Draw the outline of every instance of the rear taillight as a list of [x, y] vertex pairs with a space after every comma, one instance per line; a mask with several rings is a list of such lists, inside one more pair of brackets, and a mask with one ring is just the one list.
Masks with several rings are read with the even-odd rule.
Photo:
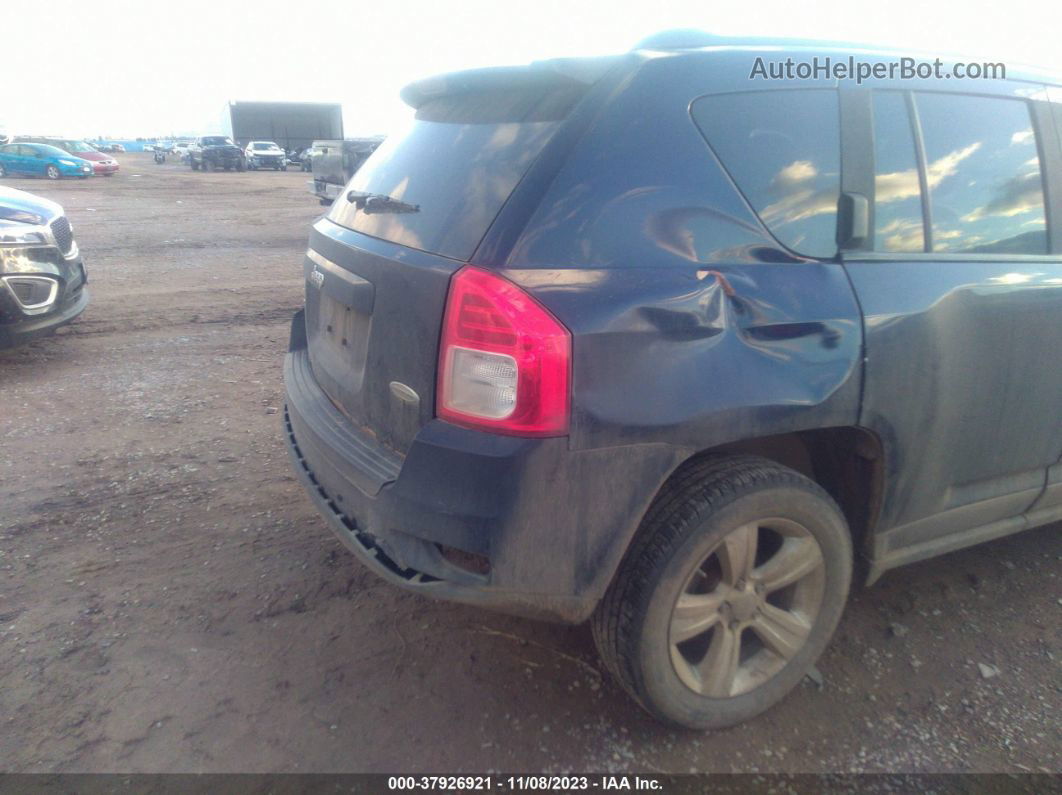
[[452, 277], [442, 329], [436, 404], [438, 417], [457, 424], [510, 435], [559, 436], [567, 434], [569, 423], [571, 337], [567, 329], [533, 298], [511, 282], [491, 272], [468, 265]]

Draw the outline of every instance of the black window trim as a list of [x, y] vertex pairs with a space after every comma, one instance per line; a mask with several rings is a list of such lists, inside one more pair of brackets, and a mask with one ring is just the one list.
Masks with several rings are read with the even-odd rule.
[[[928, 169], [921, 121], [914, 91], [906, 90], [903, 97], [907, 111], [909, 124], [913, 139], [920, 192], [923, 229], [923, 253], [934, 253], [933, 245], [934, 239], [931, 197], [928, 182]], [[877, 171], [875, 166], [875, 175]]]
[[[869, 173], [846, 175], [842, 167], [842, 193], [849, 186], [861, 186], [870, 200], [870, 234], [865, 248], [847, 248], [840, 251], [842, 260], [848, 262], [904, 261], [941, 262], [1062, 262], [1062, 133], [1054, 116], [1053, 105], [1062, 106], [1047, 99], [1047, 85], [1035, 83], [1036, 95], [963, 91], [898, 89], [891, 85], [875, 87], [866, 86], [849, 89], [852, 95], [847, 105], [842, 104], [842, 164], [867, 163], [867, 158], [859, 159], [844, 152], [848, 145], [864, 146], [870, 149]], [[874, 250], [874, 197], [875, 155], [873, 150], [872, 97], [874, 91], [900, 91], [909, 96], [908, 115], [912, 124], [918, 123], [913, 94], [941, 94], [1024, 101], [1033, 127], [1040, 164], [1048, 252], [1044, 254], [973, 254], [957, 252], [886, 252]], [[916, 155], [923, 206], [924, 246], [932, 246], [931, 211], [927, 209], [928, 197], [924, 150], [919, 124], [916, 136]], [[844, 133], [850, 127], [859, 131], [858, 135]]]

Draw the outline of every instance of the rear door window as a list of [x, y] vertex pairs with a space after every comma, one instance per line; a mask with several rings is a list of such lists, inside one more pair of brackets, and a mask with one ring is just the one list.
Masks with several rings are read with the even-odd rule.
[[1047, 254], [1047, 241], [1042, 178], [1036, 138], [1029, 108], [1023, 99], [945, 94], [915, 93], [915, 101], [924, 144], [926, 176], [930, 197], [932, 251], [966, 253]]
[[747, 200], [773, 235], [788, 248], [807, 256], [826, 258], [836, 255], [836, 221], [840, 184], [840, 149], [839, 106], [836, 91], [829, 89], [806, 89], [750, 92], [708, 96], [697, 100], [692, 107], [692, 116], [713, 150]]
[[[338, 224], [384, 240], [466, 261], [513, 190], [585, 89], [546, 89], [538, 87], [479, 91], [440, 97], [422, 105], [407, 128], [390, 135], [352, 177], [344, 193], [336, 200], [328, 217]], [[389, 206], [404, 210], [367, 213], [354, 202], [348, 201], [346, 192], [386, 196], [396, 201]]]

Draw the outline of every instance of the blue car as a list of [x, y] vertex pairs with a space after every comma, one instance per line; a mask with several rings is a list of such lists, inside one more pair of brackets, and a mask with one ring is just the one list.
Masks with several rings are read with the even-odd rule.
[[93, 163], [74, 156], [54, 146], [43, 144], [16, 143], [0, 146], [0, 178], [9, 175], [42, 176], [55, 180], [65, 177], [87, 178], [93, 174]]

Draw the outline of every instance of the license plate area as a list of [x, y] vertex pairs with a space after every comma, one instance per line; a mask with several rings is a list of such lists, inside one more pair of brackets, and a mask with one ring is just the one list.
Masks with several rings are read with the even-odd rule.
[[307, 301], [308, 317], [307, 330], [311, 364], [321, 386], [337, 406], [353, 419], [362, 420], [363, 389], [371, 330], [373, 294], [372, 284], [310, 250], [307, 256]]

